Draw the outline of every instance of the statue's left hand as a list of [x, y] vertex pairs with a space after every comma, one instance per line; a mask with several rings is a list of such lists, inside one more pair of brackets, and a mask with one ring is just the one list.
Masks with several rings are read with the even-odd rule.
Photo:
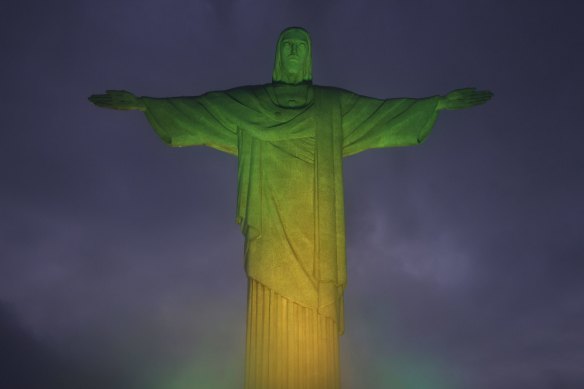
[[494, 96], [492, 92], [487, 90], [481, 91], [477, 91], [476, 88], [466, 88], [455, 90], [442, 97], [439, 102], [437, 109], [442, 110], [442, 109], [453, 110], [464, 109], [483, 104], [490, 100]]

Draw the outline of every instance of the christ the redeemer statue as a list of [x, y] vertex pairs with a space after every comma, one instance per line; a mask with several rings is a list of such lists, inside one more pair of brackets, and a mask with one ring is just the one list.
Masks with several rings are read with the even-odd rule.
[[343, 333], [343, 294], [346, 283], [345, 234], [343, 196], [343, 158], [373, 148], [418, 145], [428, 136], [440, 110], [468, 108], [488, 101], [493, 93], [471, 88], [456, 90], [445, 95], [419, 99], [379, 99], [362, 96], [342, 89], [312, 85], [312, 56], [310, 35], [303, 28], [288, 28], [279, 35], [271, 84], [248, 86], [191, 97], [161, 98], [138, 97], [127, 91], [109, 91], [103, 95], [94, 95], [89, 98], [97, 106], [116, 109], [143, 111], [152, 126], [163, 141], [172, 146], [205, 145], [238, 157], [237, 220], [245, 237], [245, 270], [249, 279], [248, 298], [245, 389], [340, 389], [339, 352], [339, 335]]

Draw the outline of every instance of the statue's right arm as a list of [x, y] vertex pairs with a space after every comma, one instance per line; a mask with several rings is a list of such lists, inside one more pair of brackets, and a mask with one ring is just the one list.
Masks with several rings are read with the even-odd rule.
[[98, 107], [121, 110], [136, 110], [145, 111], [146, 107], [141, 98], [136, 96], [130, 92], [123, 90], [107, 90], [105, 94], [91, 95], [88, 99]]

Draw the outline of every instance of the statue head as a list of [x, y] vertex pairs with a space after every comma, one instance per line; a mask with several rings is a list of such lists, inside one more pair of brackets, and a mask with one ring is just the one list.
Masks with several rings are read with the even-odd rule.
[[278, 82], [290, 84], [295, 84], [312, 81], [312, 66], [311, 43], [309, 34], [305, 29], [298, 27], [289, 27], [281, 32], [277, 43], [274, 70], [273, 71], [273, 82]]

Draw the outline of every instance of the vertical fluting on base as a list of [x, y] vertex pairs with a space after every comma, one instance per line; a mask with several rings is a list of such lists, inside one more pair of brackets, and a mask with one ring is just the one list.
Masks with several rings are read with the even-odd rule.
[[338, 332], [336, 323], [331, 318], [320, 315], [313, 309], [307, 308], [290, 301], [254, 280], [250, 278], [248, 290], [248, 303], [246, 349], [246, 366], [245, 389], [340, 389]]

